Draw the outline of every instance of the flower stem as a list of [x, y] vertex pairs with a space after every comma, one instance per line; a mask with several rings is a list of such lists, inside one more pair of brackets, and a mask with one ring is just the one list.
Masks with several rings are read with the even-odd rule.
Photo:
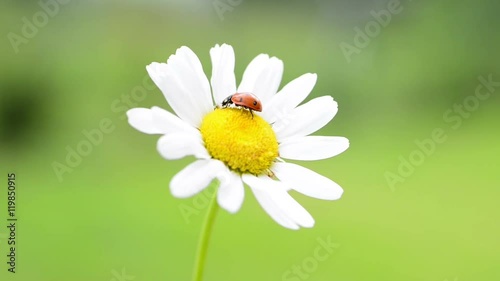
[[204, 265], [211, 233], [212, 231], [212, 227], [214, 223], [218, 209], [218, 204], [216, 199], [217, 195], [214, 195], [210, 203], [199, 240], [194, 270], [193, 271], [193, 281], [201, 281], [203, 276]]

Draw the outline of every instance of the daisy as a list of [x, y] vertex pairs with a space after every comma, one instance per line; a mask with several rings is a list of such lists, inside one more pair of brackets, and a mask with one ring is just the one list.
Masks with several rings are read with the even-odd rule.
[[[209, 82], [198, 58], [190, 48], [183, 46], [163, 64], [155, 62], [147, 66], [147, 70], [155, 84], [159, 87], [175, 114], [158, 107], [130, 109], [127, 114], [130, 125], [143, 133], [162, 135], [157, 144], [159, 154], [169, 160], [192, 156], [198, 159], [190, 164], [173, 177], [170, 184], [171, 193], [176, 197], [185, 198], [195, 195], [208, 186], [213, 179], [218, 179], [217, 204], [231, 213], [236, 213], [241, 207], [245, 194], [244, 185], [248, 186], [262, 207], [278, 224], [290, 229], [314, 226], [314, 218], [290, 196], [289, 191], [294, 190], [308, 196], [325, 200], [335, 200], [341, 197], [343, 190], [339, 185], [327, 178], [297, 164], [287, 163], [284, 159], [309, 161], [329, 158], [344, 152], [350, 144], [346, 138], [330, 136], [309, 136], [329, 122], [337, 112], [337, 103], [329, 96], [321, 96], [299, 106], [313, 89], [317, 79], [316, 74], [307, 73], [295, 79], [279, 90], [283, 69], [283, 61], [262, 53], [252, 60], [244, 72], [241, 82], [237, 88], [234, 71], [235, 59], [233, 48], [229, 45], [217, 45], [210, 50], [212, 65], [212, 75]], [[226, 97], [236, 93], [252, 93], [260, 99], [263, 108], [262, 112], [251, 112], [247, 109], [238, 107], [221, 108], [220, 104]]]

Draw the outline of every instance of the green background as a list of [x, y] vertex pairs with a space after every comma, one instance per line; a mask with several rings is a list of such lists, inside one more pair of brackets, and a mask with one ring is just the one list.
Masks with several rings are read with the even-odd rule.
[[[205, 211], [205, 195], [183, 200], [171, 197], [168, 186], [172, 176], [193, 160], [165, 161], [156, 151], [157, 137], [143, 134], [130, 127], [119, 110], [112, 110], [112, 103], [123, 108], [159, 106], [169, 108], [158, 88], [151, 88], [130, 106], [120, 100], [142, 86], [147, 63], [166, 60], [179, 46], [188, 45], [198, 55], [208, 76], [211, 70], [209, 49], [217, 43], [229, 43], [235, 48], [237, 81], [252, 58], [263, 52], [283, 59], [285, 70], [281, 87], [304, 72], [318, 73], [318, 82], [310, 98], [331, 94], [339, 104], [339, 114], [316, 135], [348, 136], [351, 146], [345, 153], [327, 160], [300, 163], [338, 182], [345, 189], [341, 201], [320, 201], [292, 192], [293, 196], [316, 218], [315, 228], [292, 231], [277, 225], [261, 208], [248, 188], [242, 209], [233, 216], [222, 210], [217, 218], [208, 256], [205, 280], [220, 280], [461, 281], [500, 281], [500, 144], [500, 86], [463, 118], [459, 126], [445, 120], [443, 114], [473, 97], [481, 75], [500, 82], [499, 4], [495, 1], [401, 1], [402, 12], [392, 15], [389, 23], [348, 61], [340, 47], [341, 42], [353, 44], [357, 27], [362, 29], [375, 18], [369, 12], [387, 9], [387, 1], [231, 1], [235, 6], [219, 15], [214, 5], [225, 1], [69, 1], [16, 52], [7, 35], [11, 32], [22, 35], [23, 17], [31, 19], [41, 8], [37, 1], [5, 1], [1, 3], [0, 125], [1, 137], [0, 156], [2, 177], [0, 195], [0, 280], [65, 280], [190, 280], [197, 241]], [[114, 129], [59, 181], [52, 165], [54, 161], [65, 163], [68, 146], [73, 149], [85, 138], [82, 131], [96, 130], [103, 119], [110, 119]], [[7, 273], [6, 200], [8, 171], [17, 173], [17, 274]], [[404, 181], [391, 187], [386, 179], [387, 171], [397, 174], [401, 156], [406, 160], [419, 149], [415, 142], [430, 138], [435, 128], [441, 128], [447, 136]], [[320, 239], [329, 238], [340, 246], [313, 269], [309, 269]], [[283, 278], [284, 272], [299, 266], [307, 275]], [[179, 209], [187, 206], [197, 211], [186, 219]], [[116, 278], [123, 271], [134, 279]]]

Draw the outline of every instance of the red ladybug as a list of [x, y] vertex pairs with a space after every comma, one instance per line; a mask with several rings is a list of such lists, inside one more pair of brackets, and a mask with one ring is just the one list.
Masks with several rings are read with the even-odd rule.
[[250, 93], [236, 93], [234, 94], [229, 96], [225, 99], [222, 102], [222, 107], [227, 107], [231, 104], [248, 109], [252, 114], [253, 117], [252, 109], [253, 110], [260, 112], [262, 111], [262, 104], [260, 100], [254, 94]]

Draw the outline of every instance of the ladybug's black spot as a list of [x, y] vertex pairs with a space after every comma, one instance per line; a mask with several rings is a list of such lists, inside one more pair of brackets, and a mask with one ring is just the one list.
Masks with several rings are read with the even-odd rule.
[[243, 98], [241, 96], [239, 99], [239, 102], [242, 102], [243, 100]]
[[254, 101], [253, 104], [255, 107], [257, 105], [257, 101]]

